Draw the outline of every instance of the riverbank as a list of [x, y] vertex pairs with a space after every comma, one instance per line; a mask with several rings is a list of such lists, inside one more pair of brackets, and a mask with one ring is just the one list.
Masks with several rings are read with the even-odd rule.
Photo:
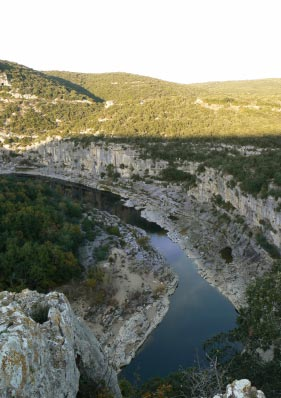
[[[212, 201], [202, 203], [192, 194], [192, 190], [187, 193], [182, 186], [174, 184], [162, 184], [158, 182], [148, 184], [143, 181], [120, 180], [114, 183], [111, 179], [101, 179], [96, 177], [84, 175], [83, 178], [66, 169], [39, 168], [35, 170], [25, 170], [24, 174], [58, 179], [66, 182], [77, 183], [92, 188], [112, 192], [122, 197], [126, 206], [135, 208], [141, 211], [142, 216], [149, 221], [154, 222], [167, 231], [169, 237], [183, 249], [187, 255], [194, 260], [201, 276], [228, 298], [237, 309], [245, 305], [245, 292], [249, 283], [271, 267], [272, 261], [266, 252], [257, 246], [252, 230], [244, 223], [236, 222], [237, 214], [232, 215], [215, 206]], [[221, 254], [221, 250], [231, 247], [231, 261], [226, 261]], [[5, 169], [2, 168], [1, 173], [8, 174], [16, 171], [14, 166]], [[20, 174], [24, 173], [21, 169]]]
[[171, 297], [169, 310], [164, 319], [154, 331], [130, 365], [123, 370], [121, 375], [133, 383], [139, 380], [145, 381], [157, 376], [161, 377], [178, 370], [198, 365], [207, 366], [205, 353], [203, 347], [207, 340], [220, 333], [226, 332], [234, 328], [237, 314], [234, 308], [228, 300], [200, 276], [193, 261], [188, 258], [182, 249], [165, 234], [154, 232], [150, 234], [152, 245], [162, 254], [179, 277], [178, 287]]
[[[255, 238], [261, 225], [266, 225], [270, 213], [275, 214], [272, 207], [268, 205], [264, 217], [260, 212], [260, 204], [252, 197], [246, 198], [236, 190], [238, 196], [235, 196], [235, 189], [223, 191], [227, 183], [221, 176], [207, 172], [198, 176], [195, 186], [187, 188], [181, 183], [168, 183], [158, 179], [159, 174], [167, 166], [167, 162], [141, 158], [135, 148], [115, 144], [107, 145], [101, 142], [84, 146], [68, 140], [55, 140], [48, 143], [29, 148], [18, 157], [10, 157], [1, 167], [2, 172], [15, 172], [45, 176], [113, 192], [123, 197], [128, 205], [142, 210], [144, 217], [155, 222], [167, 231], [172, 240], [178, 243], [185, 252], [194, 259], [202, 276], [211, 284], [217, 288], [238, 308], [245, 305], [245, 292], [248, 285], [254, 278], [261, 275], [272, 266], [272, 260], [266, 251], [259, 246]], [[186, 165], [186, 170], [196, 174], [197, 164]], [[225, 195], [220, 203], [215, 201], [221, 194]], [[117, 175], [107, 172], [114, 169]], [[227, 201], [231, 199], [234, 205]], [[270, 217], [271, 224], [275, 225]]]
[[[98, 183], [96, 188], [103, 189], [107, 188], [127, 199], [125, 204], [140, 209], [143, 217], [152, 222], [156, 223], [166, 230], [170, 238], [182, 248], [189, 258], [193, 259], [201, 276], [228, 298], [237, 309], [246, 304], [245, 292], [249, 282], [266, 271], [271, 265], [271, 260], [265, 251], [258, 250], [255, 240], [251, 236], [250, 230], [244, 225], [237, 223], [226, 217], [225, 213], [214, 207], [213, 203], [200, 203], [191, 194], [187, 195], [181, 187], [173, 184], [166, 186], [161, 184], [155, 185], [138, 182], [125, 188], [117, 185], [109, 187]], [[221, 251], [224, 247], [231, 247], [231, 262], [222, 256]]]
[[[104, 274], [99, 283], [104, 284], [104, 288], [107, 292], [103, 299], [104, 302], [93, 302], [95, 286], [93, 279], [89, 279], [76, 286], [68, 285], [61, 289], [68, 297], [75, 314], [83, 319], [96, 336], [108, 357], [109, 361], [117, 371], [130, 362], [153, 329], [160, 323], [167, 312], [169, 307], [169, 296], [175, 291], [178, 281], [177, 277], [167, 265], [162, 256], [151, 247], [148, 236], [142, 229], [122, 223], [119, 218], [103, 210], [89, 210], [87, 215], [90, 220], [94, 213], [95, 224], [106, 226], [106, 231], [115, 231], [114, 235], [107, 234], [105, 230], [93, 241], [87, 241], [80, 250], [80, 262], [91, 276], [91, 270], [99, 270]], [[96, 255], [104, 247], [108, 249], [105, 257], [101, 262]]]

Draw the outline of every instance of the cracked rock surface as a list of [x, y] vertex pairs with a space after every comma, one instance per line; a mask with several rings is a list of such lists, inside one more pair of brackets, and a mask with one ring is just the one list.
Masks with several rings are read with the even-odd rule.
[[20, 293], [0, 292], [0, 398], [34, 398], [75, 398], [79, 389], [79, 382], [80, 376], [94, 387], [104, 381], [115, 397], [121, 397], [115, 371], [108, 366], [107, 361], [96, 338], [83, 322], [76, 318], [65, 296], [61, 293], [53, 292], [46, 295], [33, 291], [25, 290]]

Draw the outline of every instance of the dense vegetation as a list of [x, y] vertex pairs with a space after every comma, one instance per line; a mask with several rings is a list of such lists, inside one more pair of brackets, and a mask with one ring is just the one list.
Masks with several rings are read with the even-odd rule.
[[220, 171], [225, 174], [231, 176], [229, 186], [233, 188], [238, 184], [243, 192], [250, 194], [255, 197], [265, 198], [270, 195], [277, 199], [281, 197], [281, 175], [280, 170], [281, 154], [280, 150], [281, 146], [281, 136], [272, 136], [252, 138], [248, 137], [240, 138], [236, 137], [226, 138], [173, 138], [167, 139], [151, 137], [150, 138], [136, 137], [129, 138], [121, 137], [110, 138], [105, 136], [101, 137], [95, 137], [90, 135], [76, 136], [69, 138], [84, 148], [92, 142], [96, 142], [99, 146], [102, 142], [109, 143], [116, 143], [123, 144], [124, 149], [126, 149], [126, 143], [138, 149], [142, 159], [163, 160], [167, 161], [169, 165], [166, 172], [159, 176], [168, 181], [180, 182], [189, 179], [189, 187], [195, 183], [194, 179], [187, 173], [184, 174], [180, 169], [184, 162], [197, 162], [198, 166], [196, 172], [197, 177], [200, 179], [200, 174], [205, 171], [206, 167], [210, 167]]
[[104, 109], [100, 116], [103, 121], [96, 125], [97, 129], [105, 133], [117, 135], [144, 135], [169, 137], [173, 136], [182, 137], [206, 136], [259, 135], [280, 133], [280, 109], [281, 89], [280, 80], [276, 79], [265, 80], [183, 85], [163, 81], [146, 77], [122, 73], [100, 74], [84, 74], [64, 72], [48, 72], [53, 76], [58, 76], [82, 86], [107, 101], [112, 100], [114, 105]]
[[[121, 380], [121, 384], [125, 398], [163, 398], [182, 397], [186, 398], [203, 397], [212, 397], [217, 393], [224, 391], [226, 384], [236, 379], [247, 378], [259, 389], [265, 392], [267, 398], [276, 398], [281, 397], [281, 383], [280, 379], [281, 369], [281, 332], [280, 328], [281, 306], [281, 262], [278, 261], [270, 272], [266, 273], [262, 278], [258, 278], [254, 283], [249, 286], [247, 293], [247, 307], [241, 310], [238, 316], [237, 327], [232, 331], [226, 334], [218, 335], [206, 343], [205, 347], [210, 367], [197, 367], [181, 370], [163, 378], [157, 377], [141, 385], [131, 385], [127, 380]], [[272, 356], [268, 361], [263, 361], [258, 353], [259, 349], [266, 350], [270, 349]], [[244, 348], [242, 355], [240, 351], [241, 344]]]
[[59, 79], [51, 77], [45, 74], [17, 64], [5, 61], [0, 61], [0, 78], [6, 75], [10, 86], [1, 86], [0, 97], [4, 100], [0, 102], [0, 122], [4, 133], [11, 133], [5, 143], [20, 142], [24, 145], [37, 139], [45, 138], [49, 133], [51, 135], [60, 133], [65, 134], [73, 129], [77, 120], [81, 120], [88, 115], [95, 109], [96, 101], [100, 100], [86, 90], [71, 83], [63, 82], [62, 84]]
[[[82, 142], [86, 132], [89, 139], [95, 139], [95, 135], [116, 139], [121, 139], [139, 146], [144, 157], [167, 160], [171, 165], [187, 161], [197, 161], [201, 163], [201, 171], [206, 166], [214, 167], [233, 176], [232, 186], [239, 183], [243, 191], [254, 195], [279, 197], [281, 193], [280, 154], [280, 138], [281, 80], [273, 79], [250, 81], [180, 85], [146, 77], [122, 73], [100, 74], [86, 74], [66, 72], [53, 72], [43, 73], [12, 63], [1, 61], [0, 66], [0, 74], [5, 73], [11, 86], [1, 86], [0, 97], [6, 100], [0, 102], [0, 119], [4, 144], [23, 145], [43, 139], [49, 135], [75, 136]], [[248, 151], [247, 156], [239, 150], [243, 146], [259, 147], [258, 151]], [[35, 98], [26, 97], [27, 93]]]
[[275, 135], [280, 133], [281, 85], [278, 79], [250, 81], [183, 85], [166, 82], [156, 79], [123, 73], [95, 74], [87, 74], [64, 72], [40, 72], [6, 61], [0, 61], [0, 75], [5, 73], [11, 86], [1, 86], [0, 96], [6, 101], [0, 101], [0, 120], [5, 133], [12, 133], [12, 140], [23, 144], [52, 135], [68, 136], [72, 134], [86, 131], [91, 134], [100, 134], [120, 136], [187, 137], [197, 137], [254, 136]]
[[279, 149], [281, 146], [281, 137], [269, 137], [264, 138], [248, 139], [233, 138], [229, 139], [216, 139], [212, 140], [208, 139], [179, 140], [167, 140], [160, 145], [157, 141], [144, 144], [140, 144], [141, 153], [143, 158], [158, 159], [165, 160], [172, 164], [180, 166], [184, 161], [201, 163], [197, 171], [200, 179], [200, 173], [204, 171], [206, 167], [211, 167], [221, 171], [225, 174], [232, 176], [232, 181], [228, 182], [233, 187], [239, 182], [241, 190], [254, 196], [266, 197], [270, 195], [276, 198], [281, 197], [281, 175], [279, 166], [281, 163], [281, 153]]
[[[82, 100], [86, 98], [82, 87], [77, 87], [73, 85], [60, 84], [58, 80], [51, 77], [43, 73], [18, 64], [6, 61], [0, 61], [0, 73], [5, 72], [13, 93], [30, 96], [37, 96], [43, 99], [59, 99], [72, 100], [70, 99]], [[9, 87], [2, 87], [7, 93], [10, 91]]]
[[[194, 177], [180, 169], [183, 162], [198, 162], [197, 177], [208, 167], [212, 167], [232, 176], [228, 183], [234, 188], [238, 184], [243, 191], [257, 197], [266, 198], [269, 194], [277, 199], [281, 197], [280, 146], [281, 79], [184, 85], [175, 84], [145, 77], [121, 73], [103, 74], [85, 74], [65, 72], [54, 72], [42, 73], [10, 62], [0, 61], [0, 77], [6, 75], [10, 85], [0, 85], [0, 144], [24, 145], [38, 141], [53, 135], [70, 137], [85, 146], [95, 138], [132, 144], [139, 148], [143, 158], [167, 160], [168, 164], [159, 177], [168, 182], [175, 181], [190, 186], [196, 183]], [[64, 197], [59, 189], [52, 190], [43, 182], [23, 181], [1, 177], [0, 182], [0, 288], [17, 291], [27, 287], [41, 291], [46, 291], [80, 276], [82, 271], [76, 254], [83, 235], [80, 224], [89, 240], [93, 239], [95, 233], [91, 220], [81, 221], [81, 206], [69, 199]], [[247, 294], [248, 306], [239, 313], [237, 329], [226, 336], [221, 336], [206, 345], [212, 365], [210, 369], [186, 369], [163, 379], [154, 380], [139, 388], [123, 383], [125, 397], [181, 397], [210, 396], [217, 392], [219, 387], [236, 378], [247, 377], [269, 397], [281, 397], [280, 373], [281, 350], [280, 318], [281, 314], [280, 277], [280, 262], [276, 262], [273, 270], [250, 286]], [[91, 292], [105, 278], [98, 268], [89, 274], [85, 285]], [[274, 259], [280, 257], [279, 251], [258, 232], [256, 242], [270, 253]], [[274, 350], [274, 360], [263, 362], [257, 354], [257, 348], [270, 349]], [[96, 249], [95, 255], [97, 260], [107, 258], [109, 246], [105, 245]], [[241, 343], [246, 349], [243, 355], [233, 353], [233, 341]], [[97, 301], [104, 300], [105, 295], [103, 290], [96, 289]], [[108, 177], [119, 178], [114, 169], [108, 168]]]
[[27, 180], [22, 181], [13, 177], [0, 177], [0, 290], [6, 290], [19, 291], [24, 288], [36, 289], [40, 291], [47, 291], [68, 281], [73, 278], [79, 277], [81, 273], [81, 268], [78, 261], [77, 250], [82, 238], [79, 222], [82, 215], [80, 205], [63, 196], [60, 189], [52, 189], [45, 183], [39, 181]]

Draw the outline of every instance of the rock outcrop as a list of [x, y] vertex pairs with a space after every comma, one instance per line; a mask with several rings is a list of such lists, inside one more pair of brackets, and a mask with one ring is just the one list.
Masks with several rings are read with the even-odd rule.
[[115, 371], [109, 367], [105, 357], [96, 338], [84, 324], [76, 318], [67, 300], [63, 294], [55, 292], [44, 295], [33, 291], [25, 290], [20, 293], [0, 292], [0, 398], [55, 398], [75, 398], [82, 382], [87, 383], [93, 390], [101, 384], [105, 384], [115, 397], [121, 397]]
[[3, 86], [10, 87], [11, 85], [8, 80], [7, 76], [5, 72], [0, 72], [0, 86], [5, 87]]
[[226, 393], [224, 394], [218, 394], [213, 398], [265, 398], [265, 396], [263, 392], [259, 390], [252, 386], [250, 381], [246, 379], [242, 379], [240, 380], [236, 380], [232, 383], [228, 385], [227, 386]]
[[[263, 234], [270, 244], [281, 247], [281, 214], [278, 207], [280, 203], [271, 197], [264, 199], [246, 195], [236, 186], [229, 184], [231, 177], [209, 167], [198, 176], [198, 162], [183, 162], [177, 167], [197, 176], [196, 186], [186, 191], [181, 184], [164, 184], [156, 178], [169, 163], [162, 160], [143, 159], [139, 151], [133, 145], [98, 141], [94, 142], [76, 139], [62, 139], [58, 137], [23, 149], [19, 157], [9, 156], [9, 149], [2, 149], [2, 158], [1, 173], [18, 172], [46, 176], [82, 184], [90, 187], [109, 190], [128, 199], [126, 204], [142, 210], [144, 217], [157, 223], [166, 230], [173, 241], [177, 242], [188, 255], [196, 260], [200, 274], [210, 283], [219, 289], [237, 308], [245, 305], [245, 293], [248, 283], [271, 268], [273, 258], [255, 241], [257, 233]], [[223, 254], [226, 249], [231, 253], [230, 259], [223, 258]], [[214, 202], [218, 196], [222, 202], [221, 206]]]

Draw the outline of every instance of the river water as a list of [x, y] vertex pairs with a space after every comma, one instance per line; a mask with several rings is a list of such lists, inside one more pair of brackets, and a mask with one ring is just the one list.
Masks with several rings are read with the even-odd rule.
[[199, 359], [201, 366], [205, 361], [205, 356], [202, 347], [206, 340], [219, 333], [231, 329], [235, 326], [236, 314], [235, 310], [231, 303], [214, 288], [207, 283], [198, 273], [193, 261], [187, 257], [183, 251], [164, 234], [152, 233], [150, 235], [152, 244], [167, 260], [169, 264], [179, 276], [179, 285], [176, 291], [170, 298], [170, 307], [168, 313], [160, 324], [153, 332], [130, 364], [122, 371], [122, 375], [133, 382], [139, 378], [143, 381], [155, 376], [164, 376], [183, 367], [195, 366]]
[[151, 334], [130, 364], [122, 370], [121, 374], [133, 383], [137, 379], [144, 381], [155, 376], [164, 376], [171, 372], [196, 364], [199, 360], [202, 364], [205, 358], [202, 346], [206, 340], [217, 334], [231, 329], [235, 326], [236, 312], [231, 303], [217, 290], [208, 284], [199, 274], [193, 261], [187, 257], [177, 244], [170, 240], [164, 230], [155, 224], [148, 222], [140, 216], [140, 212], [134, 209], [123, 206], [122, 201], [117, 195], [84, 187], [77, 184], [66, 184], [61, 181], [48, 180], [52, 184], [59, 183], [67, 193], [102, 210], [105, 210], [119, 216], [122, 221], [143, 228], [149, 234], [152, 246], [164, 256], [168, 263], [179, 276], [179, 285], [175, 292], [170, 298], [170, 307], [168, 313], [160, 324]]
[[165, 231], [155, 224], [147, 221], [140, 216], [140, 212], [132, 208], [125, 207], [119, 197], [108, 192], [83, 189], [83, 200], [87, 199], [96, 207], [102, 210], [106, 210], [118, 216], [122, 221], [145, 229], [150, 237], [152, 246], [166, 258], [167, 262], [179, 276], [179, 285], [175, 292], [170, 298], [170, 307], [168, 313], [160, 324], [152, 333], [129, 365], [122, 370], [121, 375], [125, 377], [132, 382], [139, 380], [144, 381], [155, 376], [164, 376], [171, 372], [176, 371], [181, 367], [193, 366], [199, 361], [203, 364], [205, 357], [202, 347], [205, 341], [217, 334], [231, 329], [235, 326], [236, 312], [233, 306], [218, 290], [211, 286], [200, 276], [192, 259], [188, 258], [181, 248], [168, 237]]

